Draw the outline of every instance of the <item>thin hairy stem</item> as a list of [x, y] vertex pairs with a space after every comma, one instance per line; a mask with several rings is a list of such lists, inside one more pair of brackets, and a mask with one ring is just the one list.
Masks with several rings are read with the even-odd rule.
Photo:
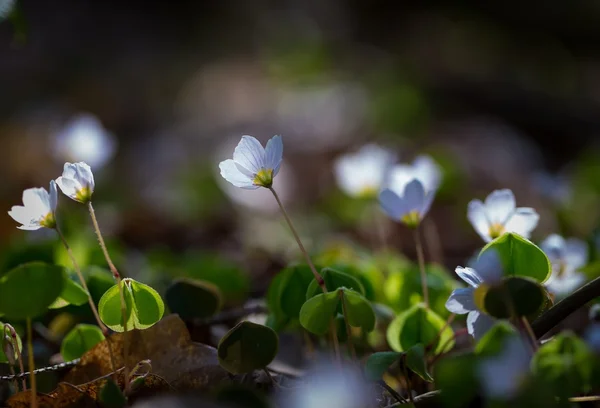
[[[126, 391], [128, 391], [129, 383], [128, 352], [129, 351], [127, 337], [127, 326], [126, 305], [121, 276], [111, 259], [99, 226], [91, 200], [89, 201], [88, 206], [89, 211], [99, 244], [102, 250], [107, 263], [112, 274], [117, 283], [120, 298], [123, 330], [123, 343], [124, 365], [124, 370], [126, 387]], [[110, 343], [107, 339], [107, 344], [110, 350]]]
[[327, 293], [327, 290], [324, 279], [316, 269], [309, 256], [289, 216], [278, 195], [272, 186], [268, 188], [274, 196], [289, 227], [297, 243], [300, 250], [303, 254], [307, 263], [309, 266], [313, 274], [315, 279], [321, 288], [323, 293]]
[[352, 337], [351, 328], [347, 316], [348, 315], [346, 301], [345, 302], [344, 290], [339, 290], [339, 296], [342, 306], [343, 315], [347, 337], [347, 345], [351, 356], [354, 361], [356, 361], [357, 357], [355, 349], [352, 341]]

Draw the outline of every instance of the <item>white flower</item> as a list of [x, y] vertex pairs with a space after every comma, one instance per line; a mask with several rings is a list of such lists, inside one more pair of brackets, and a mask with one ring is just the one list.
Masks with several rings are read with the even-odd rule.
[[95, 188], [94, 178], [90, 166], [83, 162], [73, 164], [69, 162], [65, 163], [62, 176], [56, 179], [56, 183], [60, 188], [64, 194], [74, 200], [82, 203], [86, 203], [90, 201]]
[[386, 176], [395, 159], [395, 155], [388, 150], [373, 144], [369, 144], [364, 146], [356, 152], [344, 155], [337, 159], [334, 164], [334, 173], [340, 189], [350, 196], [355, 197], [375, 197], [383, 185]]
[[585, 282], [585, 275], [577, 271], [588, 263], [588, 249], [587, 245], [584, 241], [574, 238], [565, 239], [561, 236], [557, 234], [552, 234], [545, 239], [540, 245], [541, 249], [545, 252], [552, 264], [552, 274], [545, 284], [552, 293], [562, 297], [572, 292]]
[[528, 374], [531, 357], [530, 353], [522, 338], [518, 335], [512, 335], [505, 339], [502, 349], [498, 355], [482, 359], [479, 363], [477, 369], [483, 390], [485, 396], [497, 399], [510, 399], [517, 395], [520, 386], [523, 382], [524, 377]]
[[55, 151], [56, 157], [62, 160], [84, 161], [96, 169], [101, 167], [109, 160], [113, 157], [116, 149], [116, 142], [115, 137], [104, 128], [101, 123], [95, 116], [88, 114], [81, 114], [70, 120], [60, 132], [56, 135], [55, 146]]
[[37, 230], [43, 227], [48, 228], [55, 228], [56, 224], [55, 217], [55, 212], [57, 204], [57, 191], [56, 184], [53, 179], [50, 183], [49, 192], [42, 188], [31, 188], [24, 191], [22, 198], [24, 206], [14, 206], [8, 213], [14, 220], [22, 224], [18, 228], [24, 230]]
[[424, 155], [420, 155], [410, 164], [399, 164], [393, 167], [389, 174], [388, 187], [397, 192], [403, 191], [406, 185], [414, 179], [417, 179], [421, 182], [426, 193], [435, 193], [441, 183], [442, 173], [439, 166], [430, 156]]
[[273, 179], [277, 174], [280, 168], [282, 160], [283, 148], [281, 136], [275, 136], [268, 141], [264, 149], [258, 140], [251, 136], [242, 136], [241, 140], [234, 151], [233, 160], [229, 159], [221, 162], [219, 166], [223, 178], [235, 186], [246, 189], [256, 189], [260, 187], [271, 188]]
[[383, 209], [390, 218], [402, 222], [410, 227], [416, 227], [425, 216], [430, 208], [441, 180], [441, 172], [438, 165], [428, 156], [418, 156], [411, 165], [397, 165], [390, 171], [387, 186], [379, 195], [379, 200]]
[[450, 312], [457, 314], [464, 314], [468, 313], [467, 320], [467, 327], [469, 334], [473, 336], [476, 340], [480, 339], [490, 328], [494, 324], [495, 319], [479, 310], [475, 303], [474, 294], [476, 288], [482, 284], [493, 284], [498, 282], [502, 279], [503, 273], [503, 269], [501, 260], [495, 251], [490, 250], [482, 254], [475, 263], [474, 268], [466, 267], [457, 267], [455, 271], [461, 279], [467, 283], [470, 287], [455, 289], [451, 294], [445, 305]]
[[8, 17], [12, 12], [16, 3], [16, 0], [0, 0], [0, 21]]
[[501, 190], [496, 190], [487, 196], [484, 203], [476, 199], [471, 201], [468, 206], [468, 212], [467, 216], [477, 233], [482, 237], [484, 241], [489, 242], [507, 232], [514, 232], [528, 239], [532, 231], [537, 225], [539, 216], [533, 208], [516, 208], [515, 199], [512, 191], [508, 189]]

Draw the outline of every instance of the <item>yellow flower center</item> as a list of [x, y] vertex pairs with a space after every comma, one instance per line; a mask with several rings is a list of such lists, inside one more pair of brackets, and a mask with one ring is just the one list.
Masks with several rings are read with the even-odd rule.
[[80, 202], [85, 203], [89, 202], [90, 201], [92, 196], [92, 192], [88, 185], [86, 186], [76, 192], [75, 199]]
[[272, 186], [273, 180], [273, 169], [267, 169], [263, 168], [256, 174], [253, 181], [254, 185], [256, 185], [268, 188]]
[[50, 212], [39, 222], [40, 226], [47, 228], [52, 229], [56, 227], [56, 221], [53, 213], [51, 212]]
[[364, 186], [358, 193], [358, 198], [368, 199], [375, 198], [377, 195], [378, 191], [376, 187], [370, 186]]
[[420, 221], [420, 215], [418, 211], [417, 210], [413, 210], [403, 216], [401, 220], [405, 225], [411, 228], [415, 228], [419, 225]]
[[491, 287], [490, 285], [483, 283], [476, 288], [475, 289], [473, 293], [473, 297], [474, 303], [478, 310], [485, 312], [485, 305], [484, 303], [485, 297], [488, 291]]
[[500, 223], [494, 223], [490, 225], [489, 230], [489, 234], [492, 239], [498, 238], [498, 237], [502, 235], [505, 231], [504, 225]]

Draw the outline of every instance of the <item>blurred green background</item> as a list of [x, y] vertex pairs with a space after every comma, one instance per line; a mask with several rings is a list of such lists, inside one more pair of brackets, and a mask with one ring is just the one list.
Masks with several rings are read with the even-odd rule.
[[[269, 192], [237, 190], [219, 177], [218, 163], [229, 157], [241, 134], [251, 134], [263, 142], [276, 133], [284, 136], [284, 164], [275, 184], [312, 252], [324, 256], [352, 244], [368, 251], [394, 247], [414, 259], [414, 250], [409, 231], [385, 219], [373, 203], [351, 200], [338, 191], [331, 166], [337, 156], [372, 141], [395, 150], [401, 161], [410, 161], [419, 153], [430, 153], [444, 169], [444, 181], [424, 229], [427, 258], [452, 268], [464, 263], [483, 244], [466, 220], [466, 205], [473, 197], [482, 199], [495, 188], [512, 188], [519, 206], [534, 206], [542, 218], [532, 238], [538, 242], [553, 231], [586, 239], [596, 251], [595, 232], [600, 220], [600, 74], [600, 4], [593, 2], [496, 2], [344, 1], [340, 0], [127, 2], [58, 0], [50, 2], [23, 0], [0, 23], [0, 141], [2, 145], [0, 209], [20, 204], [22, 189], [46, 184], [60, 175], [64, 161], [91, 161], [97, 184], [93, 202], [117, 263], [124, 274], [153, 282], [166, 281], [186, 269], [205, 279], [223, 279], [227, 270], [247, 276], [230, 295], [234, 302], [239, 293], [263, 294], [272, 275], [299, 254]], [[70, 264], [51, 231], [28, 233], [16, 230], [16, 223], [7, 215], [0, 217], [0, 261], [4, 271], [24, 260], [38, 259]], [[82, 265], [104, 266], [84, 207], [61, 196], [59, 219]], [[89, 130], [97, 135], [64, 142], [70, 123], [84, 113], [103, 127]]]

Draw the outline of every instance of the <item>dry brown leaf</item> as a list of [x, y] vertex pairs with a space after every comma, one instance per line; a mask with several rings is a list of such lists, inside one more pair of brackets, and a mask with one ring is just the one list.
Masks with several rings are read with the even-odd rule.
[[[202, 390], [211, 388], [221, 384], [230, 382], [232, 377], [218, 364], [217, 350], [209, 346], [193, 342], [184, 323], [177, 315], [173, 314], [164, 318], [150, 329], [129, 331], [126, 335], [129, 346], [128, 365], [130, 369], [143, 360], [150, 360], [152, 371], [145, 379], [144, 385], [131, 394], [132, 400], [174, 389], [181, 390]], [[107, 341], [110, 341], [117, 373], [117, 383], [122, 390], [125, 385], [123, 362], [123, 333], [115, 333], [82, 356], [80, 361], [65, 377], [51, 394], [38, 394], [39, 407], [96, 407], [97, 395], [112, 372], [111, 362], [109, 357]], [[13, 395], [6, 403], [9, 408], [30, 407], [30, 390]]]
[[[184, 322], [175, 313], [164, 318], [155, 325], [145, 330], [134, 330], [127, 333], [127, 339], [129, 346], [128, 367], [133, 368], [139, 361], [149, 359], [152, 367], [152, 373], [162, 378], [176, 389], [189, 389], [200, 390], [209, 388], [224, 381], [229, 381], [230, 376], [218, 363], [217, 351], [213, 347], [193, 342]], [[107, 346], [107, 339], [99, 344], [82, 356], [81, 361], [65, 377], [65, 381], [74, 384], [81, 384], [111, 373], [111, 366]], [[115, 360], [115, 365], [120, 368], [123, 366], [123, 333], [117, 333], [110, 336], [110, 342]]]

